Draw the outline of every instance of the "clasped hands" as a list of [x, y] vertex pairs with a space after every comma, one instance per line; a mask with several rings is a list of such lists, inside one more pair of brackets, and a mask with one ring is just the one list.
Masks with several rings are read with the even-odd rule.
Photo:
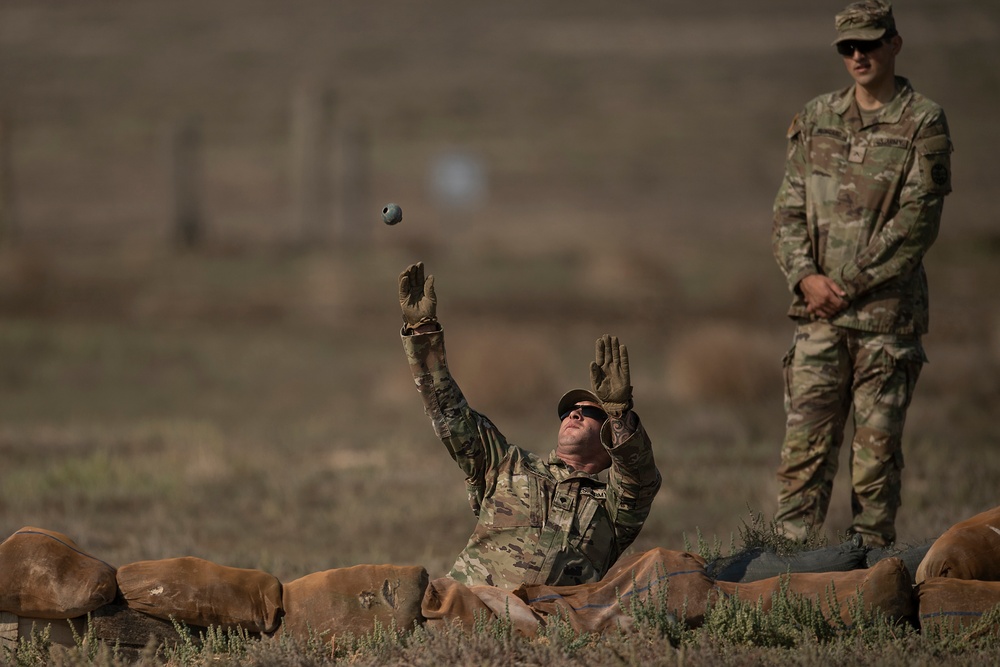
[[812, 315], [828, 319], [835, 316], [847, 307], [846, 292], [834, 281], [827, 276], [820, 274], [812, 274], [803, 278], [799, 283], [799, 287], [806, 301], [807, 312]]

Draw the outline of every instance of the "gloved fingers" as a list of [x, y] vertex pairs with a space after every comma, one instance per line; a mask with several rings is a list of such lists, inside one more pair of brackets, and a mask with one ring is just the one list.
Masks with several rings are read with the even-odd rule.
[[595, 360], [597, 365], [603, 367], [606, 361], [606, 349], [605, 336], [597, 339], [595, 346]]
[[624, 384], [628, 385], [630, 378], [630, 369], [627, 349], [625, 345], [621, 344], [619, 347], [619, 365], [621, 369], [621, 374], [624, 380]]
[[425, 295], [429, 300], [433, 308], [436, 304], [436, 295], [434, 287], [434, 275], [427, 275], [423, 285], [423, 291]]
[[411, 300], [415, 302], [419, 301], [422, 291], [424, 280], [424, 267], [422, 262], [418, 262], [412, 266], [412, 270], [410, 273], [410, 282], [409, 287]]
[[409, 300], [411, 277], [410, 275], [413, 267], [410, 266], [400, 273], [398, 281], [399, 285], [399, 300], [401, 304], [405, 304]]
[[616, 336], [605, 335], [606, 344], [610, 353], [610, 362], [612, 366], [618, 366], [620, 363], [620, 353], [618, 340]]
[[424, 267], [422, 261], [409, 266], [404, 272], [400, 274], [399, 283], [399, 297], [401, 303], [415, 304], [420, 301], [424, 288]]

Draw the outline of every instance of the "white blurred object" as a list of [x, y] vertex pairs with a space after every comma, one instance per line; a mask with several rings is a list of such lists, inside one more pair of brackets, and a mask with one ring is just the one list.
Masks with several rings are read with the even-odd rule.
[[448, 209], [468, 209], [479, 205], [486, 199], [488, 190], [487, 175], [483, 160], [478, 156], [467, 151], [453, 150], [439, 154], [433, 159], [430, 167], [428, 184], [432, 198], [440, 207]]

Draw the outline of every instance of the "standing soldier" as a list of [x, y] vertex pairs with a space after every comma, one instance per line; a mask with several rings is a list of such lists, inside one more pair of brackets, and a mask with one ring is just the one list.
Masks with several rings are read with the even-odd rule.
[[855, 433], [851, 453], [853, 532], [861, 535], [867, 545], [882, 546], [895, 542], [903, 462], [901, 439], [905, 417], [925, 357], [920, 338], [928, 329], [928, 290], [922, 259], [937, 237], [944, 198], [951, 190], [950, 155], [952, 148], [943, 109], [915, 91], [907, 79], [895, 75], [895, 60], [903, 45], [889, 4], [880, 0], [866, 0], [848, 5], [835, 19], [837, 35], [834, 44], [855, 84], [813, 100], [794, 118], [789, 129], [785, 174], [774, 204], [773, 252], [794, 297], [788, 314], [796, 323], [794, 343], [784, 359], [786, 431], [778, 472], [779, 508], [775, 518], [789, 537], [800, 540], [821, 527], [827, 514], [846, 419], [853, 405]]

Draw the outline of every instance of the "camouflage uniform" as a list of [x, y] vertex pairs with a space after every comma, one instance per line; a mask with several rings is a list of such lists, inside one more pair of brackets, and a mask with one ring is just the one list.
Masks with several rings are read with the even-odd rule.
[[650, 441], [636, 418], [636, 430], [618, 446], [610, 447], [610, 421], [606, 422], [601, 437], [612, 459], [611, 468], [595, 475], [572, 469], [551, 452], [546, 459], [510, 444], [488, 418], [472, 410], [447, 368], [442, 331], [402, 336], [404, 348], [419, 392], [436, 433], [465, 474], [470, 504], [479, 521], [468, 543], [448, 575], [466, 585], [486, 584], [511, 590], [521, 584], [573, 585], [598, 581], [640, 532], [661, 481], [654, 462]]
[[[951, 144], [944, 112], [938, 105], [915, 92], [906, 78], [896, 77], [897, 95], [865, 122], [854, 99], [854, 87], [815, 98], [795, 117], [790, 128], [785, 175], [774, 205], [773, 252], [794, 297], [788, 314], [797, 322], [793, 346], [785, 358], [786, 434], [778, 476], [780, 487], [777, 519], [791, 537], [802, 539], [809, 528], [822, 526], [827, 510], [845, 422], [853, 400], [855, 431], [851, 458], [853, 531], [862, 535], [866, 543], [879, 545], [895, 541], [894, 520], [900, 502], [901, 436], [906, 412], [925, 356], [919, 338], [928, 328], [928, 292], [922, 258], [937, 236], [944, 196], [951, 191], [950, 160]], [[846, 292], [847, 307], [830, 320], [810, 318], [799, 282], [811, 274], [827, 275]]]

